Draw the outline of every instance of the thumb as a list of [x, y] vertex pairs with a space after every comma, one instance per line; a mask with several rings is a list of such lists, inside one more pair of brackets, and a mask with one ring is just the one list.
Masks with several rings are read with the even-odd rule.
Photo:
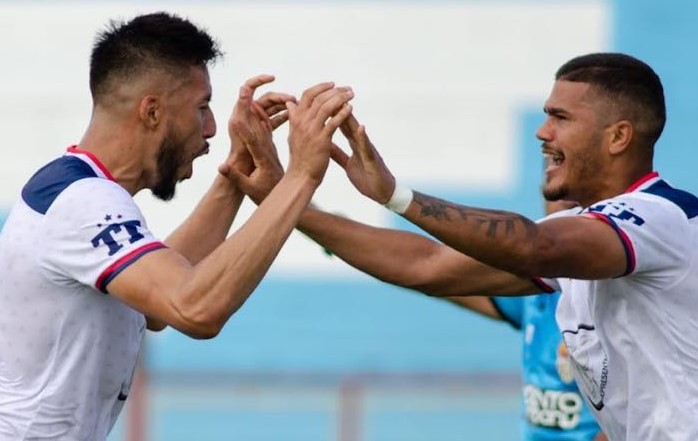
[[244, 180], [249, 179], [247, 175], [241, 171], [236, 168], [231, 166], [227, 162], [222, 164], [218, 167], [218, 171], [221, 175], [230, 180], [238, 183]]
[[222, 164], [218, 166], [218, 172], [222, 175], [230, 179], [230, 175], [232, 171], [232, 167], [228, 166], [227, 162]]
[[332, 143], [331, 148], [330, 155], [332, 160], [345, 170], [346, 166], [349, 160], [349, 156], [339, 147], [334, 143]]

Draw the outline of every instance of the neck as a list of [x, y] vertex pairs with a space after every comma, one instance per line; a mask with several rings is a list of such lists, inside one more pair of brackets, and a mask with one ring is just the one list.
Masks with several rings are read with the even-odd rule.
[[146, 149], [142, 145], [138, 138], [137, 131], [126, 123], [93, 116], [91, 122], [78, 145], [79, 149], [92, 153], [105, 167], [112, 175], [117, 183], [126, 189], [133, 196], [146, 186], [144, 177], [146, 173], [143, 167], [144, 162], [142, 157]]
[[597, 202], [617, 196], [628, 191], [643, 178], [653, 171], [653, 167], [651, 162], [643, 164], [638, 164], [634, 166], [625, 165], [622, 169], [623, 173], [614, 173], [613, 171], [604, 179], [598, 181], [602, 184], [589, 197], [579, 201], [582, 206], [587, 207]]

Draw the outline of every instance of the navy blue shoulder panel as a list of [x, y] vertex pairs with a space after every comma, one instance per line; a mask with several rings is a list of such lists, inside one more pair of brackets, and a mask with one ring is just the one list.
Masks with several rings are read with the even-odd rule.
[[37, 171], [30, 179], [24, 187], [22, 191], [22, 197], [25, 203], [34, 210], [44, 215], [58, 196], [70, 185], [76, 181], [84, 178], [97, 177], [97, 175], [89, 165], [79, 158], [72, 156], [64, 156], [49, 163]]
[[691, 219], [698, 216], [698, 198], [692, 194], [685, 191], [673, 188], [663, 180], [660, 180], [642, 191], [662, 197], [670, 201], [682, 209], [688, 218]]

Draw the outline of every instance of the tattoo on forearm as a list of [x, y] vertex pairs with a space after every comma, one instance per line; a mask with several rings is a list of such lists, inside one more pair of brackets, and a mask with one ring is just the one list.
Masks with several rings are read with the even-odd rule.
[[423, 217], [433, 217], [440, 220], [451, 220], [451, 219], [446, 210], [447, 206], [443, 201], [437, 199], [435, 200], [430, 199], [428, 200], [423, 197], [419, 194], [415, 192], [415, 201], [421, 208], [420, 212]]
[[487, 237], [492, 238], [496, 238], [498, 233], [508, 237], [515, 234], [518, 228], [522, 228], [527, 235], [532, 233], [535, 227], [535, 223], [524, 217], [514, 213], [496, 210], [485, 210], [458, 205], [436, 198], [431, 197], [415, 192], [414, 200], [420, 207], [420, 215], [423, 217], [432, 217], [439, 220], [451, 221], [454, 220], [454, 216], [460, 220], [473, 222], [479, 227], [485, 227]]

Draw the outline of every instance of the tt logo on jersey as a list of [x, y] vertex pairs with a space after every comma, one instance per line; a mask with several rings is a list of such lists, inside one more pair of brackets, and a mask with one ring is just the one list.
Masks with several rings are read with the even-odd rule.
[[[141, 222], [138, 220], [130, 220], [126, 221], [111, 223], [101, 230], [91, 241], [93, 247], [97, 248], [102, 243], [106, 245], [109, 249], [108, 255], [112, 256], [124, 246], [117, 241], [118, 236], [128, 236], [128, 241], [132, 244], [144, 238], [144, 235], [140, 233]], [[104, 219], [108, 221], [111, 220], [111, 216], [107, 215]], [[98, 224], [98, 228], [104, 225]]]
[[603, 213], [609, 217], [625, 221], [630, 221], [639, 226], [644, 224], [646, 222], [641, 217], [634, 213], [634, 209], [627, 206], [625, 202], [620, 202], [616, 203], [603, 203], [592, 206], [587, 210], [592, 213]]

